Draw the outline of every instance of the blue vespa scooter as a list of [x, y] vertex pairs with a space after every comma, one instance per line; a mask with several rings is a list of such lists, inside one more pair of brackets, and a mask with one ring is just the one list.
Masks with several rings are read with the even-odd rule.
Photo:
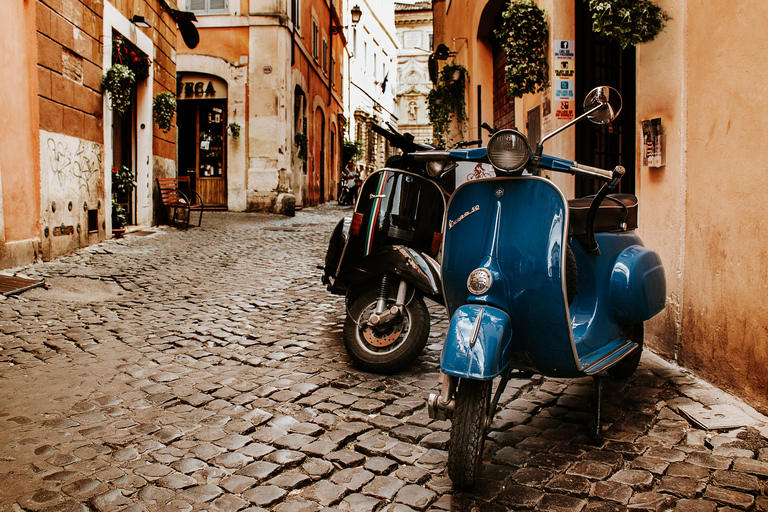
[[[609, 194], [624, 174], [623, 166], [608, 171], [541, 154], [543, 142], [586, 117], [601, 125], [612, 121], [622, 108], [619, 93], [607, 87], [597, 87], [585, 98], [583, 115], [545, 137], [533, 153], [525, 136], [514, 130], [500, 130], [488, 141], [487, 154], [497, 173], [497, 178], [469, 182], [457, 188], [449, 202], [444, 233], [442, 276], [444, 296], [451, 320], [441, 355], [441, 393], [427, 399], [431, 417], [452, 420], [447, 468], [455, 487], [473, 486], [479, 474], [485, 433], [490, 425], [509, 378], [528, 378], [535, 374], [556, 378], [596, 376], [597, 404], [592, 436], [601, 440], [600, 385], [599, 374], [604, 371], [615, 378], [628, 378], [638, 366], [643, 345], [643, 322], [664, 309], [666, 299], [665, 276], [659, 254], [646, 248], [634, 230], [637, 226], [637, 197], [627, 194]], [[568, 201], [552, 181], [539, 175], [541, 169], [593, 177], [606, 182], [595, 197]], [[494, 394], [492, 388], [494, 378], [501, 377]]]

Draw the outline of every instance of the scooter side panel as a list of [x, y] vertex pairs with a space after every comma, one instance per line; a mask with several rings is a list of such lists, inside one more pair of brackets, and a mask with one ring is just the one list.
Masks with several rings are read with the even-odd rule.
[[[506, 311], [511, 318], [510, 349], [503, 352], [510, 358], [514, 354], [513, 368], [523, 365], [542, 374], [567, 377], [578, 374], [579, 367], [570, 327], [564, 281], [567, 226], [567, 202], [560, 191], [548, 180], [536, 177], [519, 177], [490, 179], [470, 182], [458, 188], [449, 202], [443, 249], [443, 288], [447, 306], [452, 316], [464, 303], [483, 304]], [[468, 293], [467, 280], [471, 272], [479, 267], [486, 268], [494, 277], [494, 283], [486, 295], [476, 296]], [[510, 361], [502, 361], [501, 366], [506, 366]]]
[[439, 297], [441, 293], [440, 286], [440, 271], [439, 266], [434, 260], [428, 261], [426, 257], [410, 247], [399, 245], [388, 245], [380, 248], [358, 262], [346, 272], [345, 279], [350, 285], [366, 281], [372, 277], [386, 273], [390, 273], [401, 276], [419, 288], [426, 295], [440, 302]]
[[657, 253], [641, 246], [634, 245], [627, 248], [618, 255], [610, 278], [609, 293], [609, 300], [616, 318], [620, 323], [629, 324], [645, 321], [664, 309], [666, 301], [666, 285], [665, 276], [661, 260]]
[[510, 359], [508, 352], [510, 348], [511, 326], [511, 319], [505, 312], [493, 307], [472, 304], [462, 306], [453, 313], [441, 356], [441, 372], [457, 377], [487, 380], [501, 374], [509, 363]]

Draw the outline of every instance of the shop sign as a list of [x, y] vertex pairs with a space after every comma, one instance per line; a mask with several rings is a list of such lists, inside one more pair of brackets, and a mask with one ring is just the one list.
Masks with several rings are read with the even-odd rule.
[[179, 74], [177, 85], [177, 98], [181, 100], [194, 99], [223, 99], [227, 97], [227, 85], [225, 81], [220, 78], [211, 75], [183, 73], [185, 74]]
[[556, 40], [554, 46], [554, 53], [553, 66], [555, 78], [554, 83], [554, 96], [553, 100], [555, 108], [555, 118], [559, 120], [571, 120], [575, 118], [575, 53], [573, 40]]

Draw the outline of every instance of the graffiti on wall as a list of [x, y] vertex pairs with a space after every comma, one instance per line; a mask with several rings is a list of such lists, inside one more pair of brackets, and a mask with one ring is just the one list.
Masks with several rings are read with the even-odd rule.
[[63, 192], [84, 193], [89, 197], [93, 187], [98, 183], [102, 169], [102, 149], [100, 144], [71, 137], [64, 135], [44, 132], [41, 137], [46, 140], [42, 165], [44, 173], [48, 173], [50, 179], [49, 184]]

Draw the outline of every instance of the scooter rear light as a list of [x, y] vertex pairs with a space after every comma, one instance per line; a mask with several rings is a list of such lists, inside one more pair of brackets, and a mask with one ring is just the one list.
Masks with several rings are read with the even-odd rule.
[[432, 243], [430, 249], [430, 255], [434, 256], [437, 255], [441, 247], [443, 237], [442, 233], [434, 233]]
[[357, 212], [353, 214], [350, 230], [350, 235], [355, 236], [359, 235], [362, 227], [363, 219], [363, 214]]

